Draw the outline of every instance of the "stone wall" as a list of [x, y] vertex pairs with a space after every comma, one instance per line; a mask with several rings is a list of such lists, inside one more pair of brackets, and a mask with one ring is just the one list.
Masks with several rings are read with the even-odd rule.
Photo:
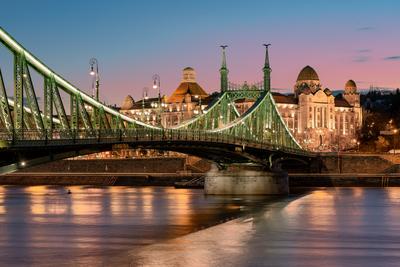
[[124, 173], [175, 173], [185, 171], [185, 158], [142, 158], [140, 159], [113, 159], [91, 160], [61, 160], [34, 166], [20, 170], [19, 172], [97, 172]]
[[250, 166], [246, 164], [232, 164], [227, 169], [219, 170], [214, 164], [210, 171], [206, 174], [204, 184], [204, 190], [205, 194], [218, 195], [284, 195], [289, 193], [288, 180], [287, 174], [283, 172], [269, 172], [265, 171], [263, 166]]
[[370, 155], [366, 154], [365, 155], [359, 154], [342, 154], [340, 155], [322, 156], [322, 160], [323, 166], [321, 170], [322, 173], [382, 173], [387, 172], [387, 170], [393, 169], [393, 166], [400, 160], [400, 156], [396, 155], [384, 155], [374, 154]]

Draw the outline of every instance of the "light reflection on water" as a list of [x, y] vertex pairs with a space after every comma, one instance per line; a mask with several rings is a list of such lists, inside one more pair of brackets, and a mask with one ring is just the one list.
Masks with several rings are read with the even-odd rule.
[[[41, 186], [20, 187], [12, 186], [0, 186], [0, 266], [7, 266], [73, 266], [77, 265], [92, 266], [102, 266], [119, 255], [133, 249], [138, 250], [147, 245], [157, 243], [186, 234], [243, 213], [241, 209], [253, 208], [262, 205], [256, 203], [264, 203], [265, 198], [251, 197], [241, 200], [235, 200], [231, 197], [205, 197], [202, 190], [176, 189], [168, 187], [87, 187], [77, 186], [73, 187]], [[73, 194], [67, 194], [69, 188]]]
[[254, 213], [246, 219], [242, 218], [160, 244], [151, 245], [142, 249], [139, 253], [135, 251], [116, 262], [121, 265], [128, 264], [132, 266], [261, 266], [369, 266], [399, 266], [400, 258], [400, 216], [398, 203], [400, 198], [400, 188], [333, 188], [324, 190], [317, 190], [301, 198], [281, 201], [266, 205], [263, 211]]
[[[162, 187], [106, 187], [102, 188], [84, 187], [70, 187], [72, 194], [68, 195], [65, 187], [0, 187], [0, 266], [191, 266], [343, 266], [400, 266], [400, 188], [334, 188], [314, 190], [302, 196], [293, 196], [272, 201], [256, 197], [242, 198], [204, 196], [202, 190], [180, 190]], [[247, 210], [246, 215], [232, 221], [192, 233], [196, 229], [215, 224], [233, 216], [243, 215], [242, 209]]]

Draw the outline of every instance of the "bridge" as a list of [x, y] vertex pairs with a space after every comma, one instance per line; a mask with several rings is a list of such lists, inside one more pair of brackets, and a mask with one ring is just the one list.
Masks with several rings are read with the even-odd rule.
[[[246, 164], [242, 166], [257, 165], [264, 171], [278, 170], [282, 162], [289, 160], [310, 164], [316, 155], [303, 149], [295, 139], [280, 116], [271, 93], [270, 65], [267, 44], [263, 72], [263, 81], [253, 85], [236, 85], [229, 82], [226, 55], [226, 46], [222, 46], [222, 64], [220, 70], [220, 94], [202, 113], [174, 127], [167, 128], [147, 124], [124, 115], [95, 99], [73, 85], [48, 67], [15, 40], [4, 30], [0, 28], [0, 40], [13, 56], [14, 79], [12, 100], [8, 95], [1, 70], [0, 71], [0, 173], [10, 172], [36, 164], [90, 153], [111, 150], [114, 144], [128, 144], [133, 148], [138, 147], [177, 151], [202, 157], [216, 162], [219, 170], [223, 170], [233, 164]], [[254, 104], [241, 115], [236, 108], [235, 101], [244, 98], [254, 100]], [[32, 77], [33, 72], [43, 80], [43, 89], [35, 86]], [[38, 96], [42, 91], [44, 102], [41, 107], [38, 103]], [[68, 110], [65, 104], [69, 101]]]

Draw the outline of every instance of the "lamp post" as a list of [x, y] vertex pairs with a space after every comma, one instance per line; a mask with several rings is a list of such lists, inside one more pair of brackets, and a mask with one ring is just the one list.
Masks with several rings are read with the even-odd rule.
[[158, 74], [154, 74], [152, 78], [153, 78], [153, 89], [158, 89], [158, 107], [157, 122], [160, 123], [161, 121], [161, 102], [160, 85], [160, 76]]
[[393, 132], [393, 154], [396, 154], [396, 141], [395, 137], [398, 131], [398, 129], [394, 129]]
[[145, 114], [145, 100], [147, 100], [148, 96], [148, 88], [146, 87], [144, 87], [142, 93], [142, 114], [141, 118], [142, 116], [142, 121], [144, 121], [145, 116], [144, 112]]
[[198, 99], [199, 109], [199, 114], [203, 113], [202, 112], [201, 100], [201, 96], [197, 95], [195, 95], [195, 98]]
[[98, 60], [95, 58], [91, 58], [89, 62], [90, 66], [90, 75], [93, 76], [92, 85], [92, 97], [96, 99], [97, 102], [99, 99], [99, 77], [98, 64]]

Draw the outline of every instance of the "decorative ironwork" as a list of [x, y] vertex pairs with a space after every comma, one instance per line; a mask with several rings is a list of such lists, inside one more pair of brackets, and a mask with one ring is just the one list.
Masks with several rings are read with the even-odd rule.
[[263, 82], [259, 82], [251, 84], [248, 84], [246, 81], [242, 84], [238, 84], [230, 82], [228, 84], [228, 91], [263, 91], [264, 89], [264, 87]]

